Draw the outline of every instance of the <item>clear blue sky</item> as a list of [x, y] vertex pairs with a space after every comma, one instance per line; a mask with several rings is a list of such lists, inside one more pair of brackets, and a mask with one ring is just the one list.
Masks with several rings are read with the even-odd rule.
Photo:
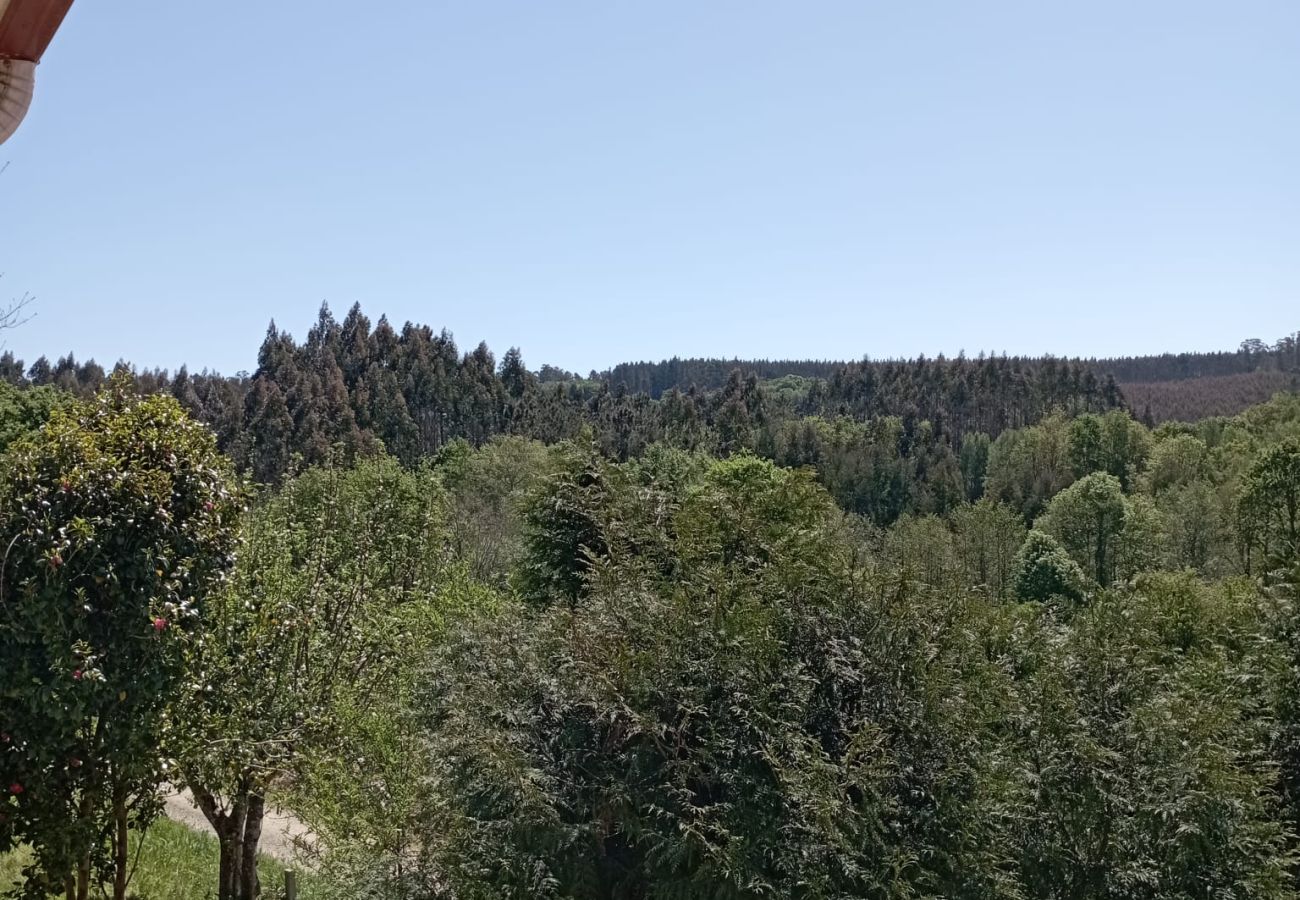
[[324, 300], [341, 316], [355, 300], [372, 316], [450, 327], [462, 347], [521, 345], [526, 362], [582, 369], [677, 354], [838, 358], [994, 351], [1093, 355], [1233, 347], [1245, 336], [1271, 340], [1300, 326], [1300, 1], [1094, 0], [1087, 2], [756, 2], [752, 0], [338, 3], [331, 0], [219, 3], [78, 0], [40, 68], [36, 104], [21, 131], [0, 149], [0, 297], [34, 293], [38, 317], [6, 340], [29, 363], [42, 352], [173, 367], [250, 369], [270, 318], [301, 338]]

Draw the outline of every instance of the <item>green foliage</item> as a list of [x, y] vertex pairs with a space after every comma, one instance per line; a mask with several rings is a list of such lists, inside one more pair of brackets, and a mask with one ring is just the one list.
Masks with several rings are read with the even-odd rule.
[[70, 398], [55, 388], [49, 386], [20, 389], [6, 382], [0, 382], [0, 452], [4, 451], [17, 440], [37, 430], [46, 423], [55, 410], [67, 403]]
[[592, 559], [607, 550], [600, 528], [599, 509], [606, 497], [606, 483], [610, 467], [596, 452], [576, 446], [570, 446], [562, 450], [561, 470], [549, 477], [528, 505], [523, 525], [524, 557], [517, 575], [522, 596], [535, 604], [546, 605], [557, 602], [575, 604], [583, 592], [586, 574]]
[[[675, 543], [675, 554], [686, 565], [698, 561], [716, 563], [737, 574], [763, 569], [789, 552], [803, 561], [810, 542], [818, 541], [822, 529], [839, 515], [833, 502], [808, 471], [782, 469], [746, 453], [711, 466], [698, 484], [689, 485], [686, 497], [668, 525], [666, 538]], [[664, 524], [651, 522], [652, 527]]]
[[954, 546], [953, 536], [946, 522], [936, 516], [930, 515], [918, 517], [907, 516], [897, 522], [889, 531], [885, 539], [885, 554], [892, 568], [897, 570], [902, 578], [918, 581], [928, 586], [939, 588], [953, 588], [962, 581], [959, 561]]
[[1068, 449], [1068, 423], [1055, 415], [1032, 427], [1001, 433], [990, 447], [985, 487], [987, 496], [1009, 505], [1020, 513], [1026, 521], [1032, 521], [1043, 510], [1050, 499], [1073, 482], [1075, 476]]
[[1205, 586], [1188, 577], [1163, 576], [1140, 579], [1136, 590], [1103, 594], [1073, 617], [1068, 627], [1054, 626], [1056, 651], [1039, 656], [1034, 674], [1023, 682], [1024, 718], [1017, 722], [1019, 782], [1024, 792], [1023, 815], [1015, 817], [1020, 875], [1027, 896], [1182, 898], [1196, 896], [1293, 897], [1294, 844], [1281, 819], [1269, 746], [1274, 729], [1271, 680], [1282, 664], [1277, 645], [1262, 636], [1260, 609], [1248, 585]]
[[1142, 572], [1151, 572], [1161, 569], [1167, 556], [1167, 525], [1162, 512], [1150, 497], [1143, 495], [1134, 495], [1126, 499], [1124, 522], [1117, 546], [1117, 577], [1130, 578]]
[[240, 496], [210, 431], [190, 420], [171, 397], [134, 397], [125, 381], [116, 380], [94, 399], [57, 409], [42, 430], [16, 443], [5, 458], [2, 477], [5, 508], [0, 539], [6, 549], [0, 598], [0, 771], [4, 782], [15, 786], [0, 824], [0, 846], [28, 840], [36, 851], [28, 882], [32, 893], [74, 879], [77, 897], [85, 897], [95, 872], [125, 877], [121, 835], [128, 816], [144, 825], [156, 813], [155, 791], [163, 775], [158, 751], [185, 667], [185, 651], [200, 623], [209, 591], [230, 563]]
[[764, 381], [762, 385], [768, 395], [776, 404], [792, 408], [797, 408], [806, 404], [808, 396], [813, 384], [813, 379], [794, 374]]
[[238, 884], [241, 858], [252, 859], [244, 841], [259, 823], [267, 791], [287, 780], [305, 790], [322, 769], [313, 758], [322, 753], [340, 768], [356, 765], [356, 758], [337, 754], [357, 732], [387, 728], [392, 699], [385, 694], [401, 687], [402, 673], [444, 627], [451, 609], [435, 600], [446, 561], [445, 500], [437, 479], [430, 472], [410, 473], [392, 459], [374, 459], [350, 469], [312, 469], [289, 482], [252, 514], [246, 527], [240, 561], [226, 589], [209, 604], [206, 633], [190, 655], [191, 677], [183, 710], [186, 739], [180, 753], [180, 771], [222, 842], [222, 894], [242, 897], [256, 894], [256, 884]]
[[972, 503], [984, 496], [991, 444], [990, 436], [981, 432], [975, 432], [964, 436], [960, 444], [959, 463], [966, 499]]
[[1068, 432], [1068, 446], [1067, 451], [1075, 477], [1081, 477], [1096, 472], [1108, 470], [1100, 419], [1094, 415], [1083, 415], [1071, 421]]
[[1206, 478], [1209, 474], [1210, 462], [1209, 451], [1204, 441], [1190, 434], [1177, 434], [1155, 443], [1150, 459], [1149, 469], [1145, 477], [1146, 486], [1154, 494], [1159, 494], [1168, 489], [1181, 487]]
[[1280, 792], [1285, 808], [1285, 820], [1293, 831], [1300, 829], [1300, 680], [1294, 676], [1300, 669], [1300, 557], [1274, 570], [1265, 594], [1269, 616], [1267, 633], [1279, 641], [1284, 653], [1285, 667], [1279, 680], [1278, 725], [1274, 753], [1280, 768]]
[[477, 579], [500, 586], [519, 563], [523, 550], [522, 513], [530, 497], [538, 491], [542, 482], [558, 465], [557, 454], [537, 442], [513, 436], [497, 438], [476, 450], [460, 439], [442, 447], [434, 465], [447, 490], [449, 502], [449, 532], [456, 555]]
[[[585, 595], [592, 565], [613, 553], [632, 564], [667, 573], [676, 565], [663, 540], [673, 527], [672, 518], [691, 488], [698, 483], [712, 461], [709, 457], [655, 445], [640, 459], [621, 465], [611, 465], [590, 449], [570, 445], [562, 448], [561, 470], [548, 478], [530, 500], [524, 517], [524, 551], [515, 580], [524, 599], [540, 607], [558, 602], [576, 605]], [[753, 461], [753, 456], [742, 452], [737, 459]]]
[[1222, 577], [1236, 572], [1230, 512], [1233, 504], [1225, 495], [1225, 491], [1204, 480], [1198, 479], [1176, 486], [1166, 487], [1157, 497], [1156, 501], [1166, 533], [1166, 567], [1174, 570], [1190, 568], [1207, 577]]
[[1137, 572], [1156, 567], [1161, 557], [1162, 528], [1158, 513], [1146, 497], [1129, 498], [1124, 495], [1119, 479], [1111, 474], [1094, 473], [1081, 479], [1055, 496], [1035, 525], [1037, 529], [1055, 537], [1095, 584], [1107, 586], [1117, 578], [1128, 577]]
[[984, 498], [976, 503], [958, 507], [950, 517], [953, 533], [953, 545], [961, 571], [962, 584], [970, 588], [980, 588], [999, 598], [1006, 598], [1012, 591], [1017, 555], [1025, 540], [1026, 529], [1018, 514], [1011, 508]]
[[293, 479], [254, 511], [246, 524], [238, 565], [224, 590], [209, 603], [206, 632], [191, 652], [193, 696], [187, 700], [199, 742], [183, 760], [188, 777], [218, 794], [230, 793], [251, 772], [268, 783], [280, 775], [302, 742], [328, 730], [327, 714], [335, 694], [392, 661], [395, 640], [412, 626], [407, 608], [418, 606], [422, 616], [444, 566], [444, 497], [434, 477], [404, 471], [395, 461], [380, 458], [349, 469], [312, 469]]
[[1249, 528], [1248, 540], [1259, 545], [1264, 553], [1288, 561], [1300, 555], [1300, 441], [1287, 441], [1268, 449], [1259, 457], [1246, 476], [1239, 501]]
[[775, 437], [773, 459], [782, 466], [812, 466], [820, 481], [845, 510], [864, 516], [879, 525], [890, 525], [906, 512], [943, 514], [958, 504], [964, 495], [962, 471], [949, 446], [928, 423], [919, 423], [910, 435], [901, 419], [889, 416], [861, 422], [842, 417], [829, 420], [812, 417], [786, 423]]
[[639, 564], [617, 540], [591, 565], [581, 606], [551, 605], [535, 618], [516, 610], [467, 630], [439, 656], [427, 696], [431, 817], [420, 836], [427, 863], [459, 897], [667, 897], [995, 895], [998, 847], [984, 839], [994, 826], [993, 805], [978, 802], [995, 780], [977, 739], [995, 716], [998, 678], [962, 623], [971, 610], [895, 592], [877, 592], [858, 580], [830, 498], [805, 474], [741, 456], [713, 466], [661, 529], [677, 563], [669, 573]]
[[293, 780], [283, 787], [290, 804], [316, 837], [316, 867], [336, 889], [328, 895], [343, 900], [413, 896], [410, 861], [419, 855], [420, 824], [427, 817], [423, 781], [428, 774], [427, 739], [421, 730], [419, 698], [427, 688], [429, 658], [448, 632], [466, 620], [499, 606], [499, 597], [454, 568], [443, 575], [436, 591], [408, 606], [403, 614], [391, 616], [394, 627], [402, 627], [385, 662], [340, 685], [327, 709], [329, 718], [328, 738], [307, 745], [293, 767]]
[[1068, 433], [1068, 454], [1075, 477], [1080, 478], [1096, 472], [1108, 473], [1116, 477], [1125, 488], [1132, 485], [1145, 464], [1150, 452], [1150, 437], [1146, 429], [1121, 410], [1112, 410], [1103, 415], [1085, 414], [1071, 421]]
[[1258, 442], [1264, 445], [1278, 444], [1300, 440], [1300, 393], [1293, 391], [1277, 393], [1269, 402], [1257, 404], [1246, 409], [1231, 422], [1249, 434]]
[[714, 419], [719, 439], [718, 452], [723, 456], [747, 450], [752, 450], [757, 446], [758, 430], [764, 423], [765, 415], [763, 396], [756, 377], [752, 374], [747, 378], [738, 370], [733, 370], [719, 397], [719, 407]]
[[1038, 530], [1031, 530], [1013, 562], [1012, 589], [1015, 596], [1024, 601], [1048, 602], [1056, 598], [1077, 602], [1083, 598], [1085, 579], [1083, 571], [1060, 544], [1050, 535]]

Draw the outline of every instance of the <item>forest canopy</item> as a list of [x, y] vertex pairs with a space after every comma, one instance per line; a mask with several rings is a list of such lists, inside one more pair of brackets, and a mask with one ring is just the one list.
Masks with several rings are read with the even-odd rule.
[[1161, 422], [1134, 409], [1117, 377], [1226, 378], [1235, 364], [1285, 375], [1294, 344], [1243, 347], [1239, 353], [1106, 362], [993, 357], [829, 364], [685, 365], [638, 387], [525, 367], [520, 353], [460, 352], [448, 333], [370, 322], [355, 308], [340, 324], [325, 310], [303, 343], [272, 327], [251, 376], [101, 370], [92, 364], [10, 365], [0, 395], [0, 521], [9, 550], [0, 577], [0, 852], [28, 847], [19, 897], [128, 898], [130, 833], [148, 831], [164, 790], [186, 787], [217, 837], [220, 857], [201, 893], [232, 900], [267, 896], [255, 860], [268, 807], [288, 807], [315, 836], [304, 850], [320, 897], [383, 900], [742, 898], [1297, 898], [1300, 887], [1300, 394], [1286, 391], [1231, 415]]

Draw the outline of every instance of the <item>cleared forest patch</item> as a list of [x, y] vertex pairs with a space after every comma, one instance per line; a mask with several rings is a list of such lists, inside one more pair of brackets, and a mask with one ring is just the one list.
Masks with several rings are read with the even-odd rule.
[[1236, 415], [1251, 406], [1266, 401], [1279, 391], [1300, 389], [1300, 378], [1294, 373], [1274, 371], [1256, 371], [1236, 374], [1142, 383], [1121, 383], [1120, 388], [1134, 414], [1145, 418], [1148, 411], [1155, 422], [1172, 421], [1195, 421], [1207, 417]]

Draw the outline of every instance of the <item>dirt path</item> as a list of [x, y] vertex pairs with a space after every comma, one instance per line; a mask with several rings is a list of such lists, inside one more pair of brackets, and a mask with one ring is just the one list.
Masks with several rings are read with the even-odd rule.
[[[276, 808], [267, 808], [260, 843], [260, 852], [282, 862], [291, 863], [296, 861], [296, 846], [314, 844], [314, 837], [306, 826], [289, 812]], [[213, 830], [202, 813], [194, 804], [188, 791], [173, 791], [165, 794], [164, 807], [166, 817], [196, 831], [215, 836]]]

